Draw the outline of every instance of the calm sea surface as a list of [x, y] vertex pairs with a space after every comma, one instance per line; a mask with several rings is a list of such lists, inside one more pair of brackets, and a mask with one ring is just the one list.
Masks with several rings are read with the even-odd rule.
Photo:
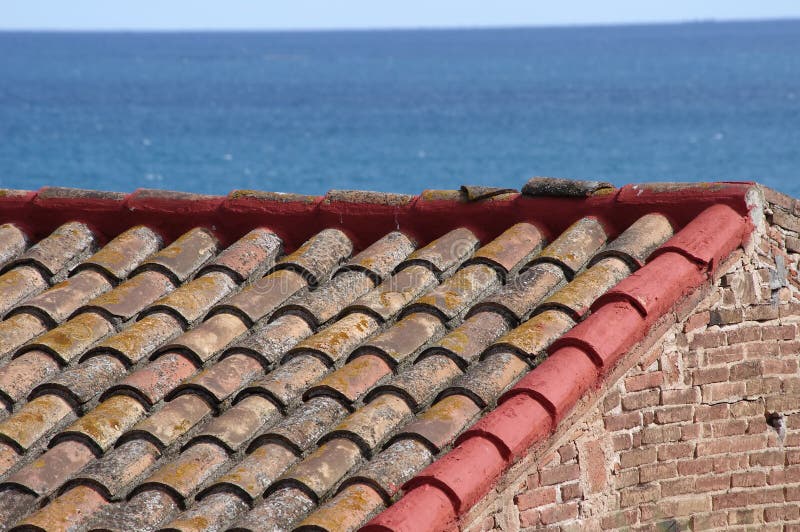
[[800, 21], [611, 27], [484, 30], [264, 33], [0, 33], [0, 186], [29, 189], [50, 185], [129, 191], [141, 186], [221, 194], [235, 188], [322, 193], [334, 187], [410, 192], [469, 184], [521, 185], [531, 175], [608, 179], [616, 184], [647, 181], [755, 180], [800, 197]]

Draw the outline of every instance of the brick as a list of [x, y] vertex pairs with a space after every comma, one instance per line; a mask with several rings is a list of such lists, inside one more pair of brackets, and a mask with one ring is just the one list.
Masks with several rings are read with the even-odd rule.
[[626, 507], [637, 506], [643, 503], [654, 501], [659, 498], [659, 486], [653, 483], [651, 484], [643, 484], [624, 489], [620, 491], [620, 506], [624, 508]]
[[684, 460], [677, 462], [677, 469], [680, 475], [699, 475], [711, 472], [713, 469], [713, 458], [698, 458], [696, 459]]
[[731, 474], [725, 473], [727, 474], [715, 475], [708, 475], [695, 478], [695, 490], [698, 492], [705, 492], [727, 490], [730, 486], [730, 482]]
[[744, 311], [740, 308], [715, 308], [710, 310], [710, 325], [722, 325], [737, 324], [742, 322], [744, 318]]
[[618, 472], [616, 475], [615, 488], [620, 489], [639, 484], [640, 482], [639, 469], [632, 468], [630, 469], [626, 469]]
[[735, 488], [738, 487], [757, 487], [766, 485], [766, 473], [762, 471], [752, 471], [748, 472], [739, 472], [731, 474], [731, 487]]
[[775, 522], [794, 521], [800, 519], [800, 506], [791, 504], [784, 505], [764, 508], [764, 518], [765, 522]]
[[692, 372], [692, 382], [695, 386], [710, 383], [723, 382], [727, 381], [729, 377], [729, 368], [726, 366], [720, 366], [722, 367], [704, 368], [697, 369]]
[[708, 325], [710, 321], [710, 312], [707, 310], [692, 315], [688, 317], [684, 323], [684, 332], [691, 332]]
[[730, 380], [743, 380], [760, 375], [761, 371], [761, 365], [759, 361], [751, 360], [732, 365], [730, 369]]
[[642, 430], [642, 443], [647, 444], [662, 443], [676, 441], [680, 439], [681, 433], [680, 427], [673, 425], [669, 425], [665, 426], [658, 426], [648, 427]]
[[796, 335], [796, 327], [793, 323], [788, 325], [766, 326], [762, 327], [762, 337], [764, 341], [787, 341], [795, 339]]
[[709, 423], [711, 430], [712, 437], [720, 437], [744, 434], [746, 433], [748, 427], [748, 423], [746, 420], [738, 419], [729, 419], [725, 420], [716, 420]]
[[768, 411], [778, 412], [785, 411], [790, 411], [797, 408], [797, 396], [785, 395], [780, 396], [766, 397], [765, 406]]
[[612, 435], [612, 447], [615, 452], [626, 449], [630, 449], [632, 444], [632, 439], [630, 433], [620, 433]]
[[663, 383], [663, 375], [661, 371], [655, 371], [629, 377], [625, 378], [625, 387], [628, 392], [634, 392], [652, 388], [657, 388]]
[[741, 399], [746, 395], [746, 387], [744, 382], [722, 382], [720, 383], [708, 384], [701, 386], [701, 390], [703, 402], [708, 403], [730, 400]]
[[728, 518], [728, 523], [732, 525], [753, 524], [761, 517], [756, 513], [762, 510], [746, 509], [735, 509], [727, 512]]
[[774, 224], [794, 232], [800, 232], [800, 218], [789, 213], [780, 208], [773, 209], [772, 222]]
[[660, 391], [656, 389], [630, 393], [622, 396], [622, 409], [628, 411], [637, 410], [658, 405], [660, 397]]
[[800, 486], [787, 486], [785, 489], [785, 501], [800, 501]]
[[603, 400], [603, 413], [606, 414], [620, 405], [620, 392], [617, 390], [611, 390], [606, 396]]
[[578, 506], [577, 502], [567, 502], [549, 507], [540, 511], [540, 519], [542, 523], [546, 525], [576, 518], [578, 514]]
[[530, 490], [515, 496], [514, 501], [520, 511], [524, 511], [536, 507], [542, 506], [556, 502], [557, 498], [556, 487], [549, 486]]
[[658, 480], [675, 478], [678, 474], [678, 462], [668, 462], [666, 463], [659, 463], [642, 465], [639, 469], [639, 478], [642, 483], [646, 483]]
[[698, 442], [696, 448], [697, 456], [703, 456], [727, 453], [731, 452], [731, 443], [729, 439], [713, 439], [711, 440]]
[[535, 527], [541, 523], [540, 518], [540, 511], [537, 509], [532, 509], [521, 512], [519, 516], [520, 521], [520, 525], [524, 528]]
[[745, 391], [747, 396], [751, 396], [775, 394], [780, 392], [783, 384], [781, 378], [777, 377], [760, 377], [745, 381]]
[[782, 345], [787, 345], [790, 343], [766, 342], [755, 342], [757, 343], [746, 344], [742, 346], [745, 348], [745, 356], [750, 359], [760, 359], [778, 356], [780, 354]]
[[730, 412], [729, 406], [726, 402], [714, 405], [700, 405], [694, 408], [694, 418], [695, 422], [709, 421], [716, 419], [724, 419], [728, 417]]
[[657, 452], [658, 461], [666, 461], [683, 458], [693, 457], [695, 452], [695, 445], [692, 443], [670, 443], [672, 444], [659, 445]]
[[748, 344], [737, 344], [739, 345], [721, 347], [713, 349], [707, 349], [704, 354], [704, 358], [705, 362], [708, 366], [712, 366], [734, 362], [743, 360], [748, 350]]
[[589, 493], [595, 493], [604, 491], [607, 484], [607, 461], [600, 440], [587, 441], [582, 447], [581, 445], [579, 459], [586, 479], [586, 483]]
[[576, 482], [562, 485], [560, 489], [561, 493], [561, 500], [566, 501], [574, 499], [581, 499], [583, 496], [583, 492], [580, 483]]
[[615, 530], [627, 527], [637, 522], [638, 516], [638, 512], [636, 508], [615, 512], [601, 518], [600, 524], [603, 530]]
[[767, 481], [769, 485], [776, 485], [785, 484], [800, 483], [800, 466], [788, 466], [783, 468], [772, 470], [768, 473]]
[[672, 480], [663, 480], [660, 482], [661, 490], [661, 497], [668, 497], [686, 494], [694, 492], [695, 488], [695, 479], [692, 477], [684, 477]]
[[742, 400], [730, 405], [730, 413], [735, 418], [740, 418], [751, 417], [759, 415], [763, 416], [764, 410], [764, 403], [760, 400]]
[[711, 500], [706, 496], [694, 496], [677, 499], [668, 499], [659, 501], [659, 507], [663, 515], [667, 515], [675, 517], [684, 516], [690, 516], [694, 514], [710, 511], [712, 508]]
[[779, 311], [777, 306], [770, 303], [766, 303], [768, 304], [753, 305], [744, 309], [744, 319], [748, 321], [767, 321], [777, 319], [779, 316]]
[[700, 389], [697, 387], [690, 387], [690, 388], [671, 390], [662, 390], [661, 395], [661, 405], [681, 405], [699, 403], [701, 396]]
[[621, 452], [619, 456], [620, 460], [620, 464], [622, 468], [626, 468], [639, 466], [643, 464], [652, 463], [656, 461], [657, 456], [657, 452], [655, 448], [649, 448], [647, 449], [638, 449]]
[[726, 339], [728, 345], [732, 345], [750, 342], [760, 341], [762, 337], [761, 328], [760, 326], [739, 326], [741, 327], [726, 331]]
[[689, 425], [683, 425], [680, 427], [681, 431], [680, 441], [690, 441], [698, 439], [700, 436], [701, 429], [701, 425], [695, 424]]
[[727, 512], [713, 512], [711, 513], [699, 514], [692, 516], [691, 529], [696, 531], [713, 529], [718, 528], [726, 528], [727, 522]]
[[657, 409], [655, 412], [655, 422], [658, 424], [666, 424], [692, 420], [694, 407], [690, 406], [677, 406], [673, 407], [668, 407]]
[[557, 450], [561, 459], [561, 463], [566, 463], [573, 459], [577, 456], [577, 450], [574, 444], [569, 444], [561, 447]]
[[762, 367], [762, 375], [769, 375], [776, 374], [780, 375], [797, 373], [798, 369], [798, 364], [797, 360], [791, 359], [779, 359], [770, 358], [761, 361]]
[[540, 476], [541, 484], [545, 486], [562, 483], [567, 481], [579, 479], [580, 473], [580, 469], [578, 464], [567, 464], [540, 471]]
[[607, 416], [604, 419], [604, 423], [606, 430], [614, 432], [613, 431], [628, 429], [641, 425], [641, 414], [638, 412], [629, 412], [629, 413]]
[[759, 489], [739, 491], [724, 494], [712, 495], [713, 510], [732, 508], [744, 508], [759, 504], [783, 502], [784, 498], [783, 489], [779, 488], [765, 489], [761, 488]]
[[751, 466], [772, 466], [783, 465], [785, 461], [785, 451], [771, 450], [752, 454], [750, 455], [749, 460]]
[[694, 334], [688, 346], [693, 349], [702, 348], [711, 348], [725, 345], [725, 333], [717, 329], [712, 329], [701, 332], [694, 333]]
[[729, 455], [727, 456], [717, 456], [712, 460], [714, 461], [713, 468], [715, 472], [720, 473], [736, 470], [743, 470], [749, 468], [747, 455]]

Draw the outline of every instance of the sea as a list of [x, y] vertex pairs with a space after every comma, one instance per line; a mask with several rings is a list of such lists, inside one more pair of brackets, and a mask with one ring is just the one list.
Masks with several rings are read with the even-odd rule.
[[448, 30], [245, 32], [74, 33], [0, 32], [0, 188], [34, 189], [49, 185], [123, 191], [144, 187], [223, 195], [234, 188], [321, 194], [330, 189], [361, 189], [413, 193], [430, 188], [451, 188], [466, 184], [520, 187], [531, 176], [549, 176], [604, 180], [616, 184], [658, 181], [756, 181], [800, 198], [800, 20], [725, 23]]

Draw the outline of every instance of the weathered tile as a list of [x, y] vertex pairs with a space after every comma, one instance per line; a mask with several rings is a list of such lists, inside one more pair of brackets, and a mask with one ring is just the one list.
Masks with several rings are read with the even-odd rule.
[[276, 426], [271, 428], [254, 440], [252, 446], [256, 446], [268, 441], [279, 441], [294, 449], [298, 455], [302, 453], [309, 447], [332, 426], [346, 415], [347, 411], [337, 400], [326, 397], [315, 397], [301, 405]]
[[673, 232], [671, 224], [663, 214], [651, 213], [640, 218], [618, 237], [610, 243], [592, 259], [592, 264], [609, 256], [615, 256], [627, 261], [633, 269], [641, 267], [652, 252], [672, 236]]
[[311, 335], [313, 331], [307, 321], [297, 316], [289, 314], [281, 317], [252, 331], [250, 335], [241, 341], [236, 343], [226, 350], [226, 354], [239, 352], [259, 357], [264, 365], [268, 366], [276, 364], [289, 349], [293, 347], [300, 341]]
[[112, 505], [105, 506], [90, 519], [87, 526], [87, 530], [128, 531], [145, 531], [154, 530], [177, 515], [179, 511], [179, 505], [173, 496], [163, 491], [149, 490], [135, 494], [130, 500]]
[[145, 226], [139, 225], [128, 230], [116, 237], [94, 254], [76, 267], [75, 271], [90, 269], [100, 271], [118, 282], [123, 280], [148, 257], [159, 250], [162, 245], [161, 236]]
[[248, 331], [248, 327], [236, 316], [229, 314], [222, 313], [214, 315], [194, 328], [184, 333], [158, 350], [158, 352], [165, 352], [180, 351], [192, 356], [200, 364], [206, 362]]
[[47, 288], [48, 284], [42, 272], [32, 266], [22, 265], [0, 275], [0, 315], [4, 315], [16, 305], [27, 298], [33, 295], [41, 292]]
[[239, 390], [249, 382], [263, 373], [264, 369], [260, 362], [253, 357], [242, 354], [233, 354], [212, 365], [185, 383], [176, 388], [175, 393], [180, 393], [184, 390], [200, 390], [212, 397], [219, 403]]
[[311, 286], [317, 286], [326, 280], [335, 268], [349, 257], [352, 251], [352, 244], [347, 236], [341, 231], [337, 229], [325, 229], [312, 237], [294, 252], [281, 259], [276, 266], [276, 269], [291, 269], [303, 275]]
[[94, 458], [92, 451], [84, 444], [76, 441], [63, 441], [50, 448], [38, 458], [7, 478], [0, 486], [15, 484], [23, 486], [40, 496], [50, 494], [59, 487], [67, 479], [73, 474], [82, 468]]
[[613, 189], [613, 185], [606, 182], [590, 180], [575, 180], [559, 178], [543, 177], [533, 177], [522, 187], [522, 194], [530, 196], [576, 197], [587, 197], [603, 189]]
[[92, 487], [86, 486], [77, 486], [55, 498], [44, 507], [20, 522], [17, 526], [38, 530], [71, 532], [81, 530], [92, 514], [107, 504], [106, 499]]
[[0, 226], [0, 269], [8, 263], [18, 257], [26, 248], [28, 244], [28, 237], [21, 229], [12, 223], [5, 223]]
[[10, 317], [0, 322], [0, 359], [4, 358], [20, 347], [26, 342], [48, 330], [40, 318], [30, 314], [19, 314]]
[[381, 496], [372, 488], [363, 484], [355, 484], [346, 487], [327, 503], [319, 508], [298, 524], [298, 528], [311, 527], [315, 530], [350, 532], [355, 530], [377, 512], [385, 507]]
[[320, 499], [330, 490], [344, 477], [349, 470], [357, 465], [361, 458], [361, 452], [355, 443], [346, 439], [336, 439], [324, 443], [302, 461], [292, 466], [282, 478], [303, 484]]
[[77, 359], [91, 346], [114, 332], [114, 327], [102, 316], [93, 312], [86, 312], [75, 317], [38, 337], [20, 350], [25, 352], [33, 350], [42, 351], [49, 353], [63, 364], [68, 364]]
[[119, 378], [125, 374], [125, 366], [115, 357], [107, 355], [98, 355], [87, 360], [76, 366], [67, 369], [45, 383], [38, 386], [32, 391], [31, 396], [47, 394], [60, 394], [65, 397], [69, 397], [80, 405], [88, 402], [97, 396], [110, 386]]
[[168, 487], [185, 499], [192, 495], [202, 483], [213, 475], [216, 471], [227, 459], [227, 453], [217, 445], [210, 443], [198, 443], [181, 452], [176, 458], [165, 463], [139, 485], [139, 489], [143, 490], [160, 485]]
[[21, 264], [32, 264], [39, 268], [51, 278], [51, 282], [61, 281], [73, 267], [94, 252], [95, 238], [91, 230], [85, 224], [78, 222], [69, 222], [59, 227], [47, 237], [32, 246], [18, 258], [10, 263], [9, 267]]
[[528, 262], [538, 253], [543, 241], [543, 237], [535, 225], [523, 222], [514, 225], [505, 231], [498, 237], [476, 251], [474, 255], [467, 262], [468, 264], [477, 263], [487, 264], [501, 271], [503, 279], [507, 278]]
[[0, 396], [5, 401], [8, 408], [27, 395], [33, 386], [53, 375], [59, 371], [59, 364], [51, 355], [43, 351], [36, 350], [27, 352], [0, 368]]
[[167, 275], [176, 283], [181, 283], [187, 279], [217, 253], [217, 241], [211, 232], [204, 228], [194, 228], [183, 235], [163, 249], [143, 262], [136, 271], [155, 270]]
[[158, 443], [161, 448], [166, 448], [176, 442], [205, 417], [211, 414], [212, 410], [205, 400], [193, 394], [182, 395], [167, 403], [160, 409], [134, 426], [125, 436], [126, 440], [145, 436], [150, 441]]
[[274, 493], [267, 497], [245, 516], [234, 524], [231, 530], [246, 530], [262, 532], [284, 532], [291, 529], [293, 523], [305, 516], [314, 506], [313, 500], [301, 490], [296, 488], [285, 488]]
[[125, 361], [129, 365], [134, 365], [150, 355], [162, 344], [178, 336], [183, 330], [176, 318], [165, 313], [157, 313], [145, 317], [125, 328], [120, 332], [101, 341], [87, 352], [83, 359], [96, 355], [111, 354]]
[[412, 264], [385, 281], [380, 285], [363, 296], [347, 307], [346, 312], [367, 312], [383, 321], [388, 321], [398, 314], [406, 305], [417, 298], [437, 283], [436, 275], [424, 266]]
[[217, 442], [225, 447], [231, 452], [236, 452], [260, 432], [267, 423], [278, 418], [280, 412], [273, 402], [259, 395], [249, 395], [212, 420], [191, 440], [209, 440]]
[[307, 282], [301, 274], [290, 270], [280, 270], [265, 276], [213, 308], [209, 314], [213, 316], [218, 313], [231, 313], [237, 316], [250, 326], [270, 315], [291, 297], [301, 291], [307, 289]]
[[559, 267], [549, 263], [538, 263], [522, 272], [496, 293], [491, 295], [473, 307], [470, 312], [475, 313], [490, 310], [503, 313], [509, 316], [518, 323], [527, 319], [530, 314], [547, 296], [566, 282], [563, 270]]
[[105, 495], [109, 498], [118, 498], [127, 492], [136, 480], [140, 479], [155, 467], [160, 454], [155, 445], [145, 440], [134, 440], [124, 443], [109, 451], [97, 460], [89, 464], [76, 475], [67, 485], [71, 486], [85, 484], [101, 487]]
[[67, 421], [74, 413], [70, 404], [62, 398], [54, 395], [46, 395], [35, 399], [23, 405], [21, 409], [8, 418], [0, 422], [0, 434], [2, 438], [14, 443], [20, 450], [26, 450], [61, 423]]
[[328, 395], [350, 403], [354, 402], [383, 377], [391, 373], [391, 368], [384, 359], [378, 356], [366, 353], [354, 359], [325, 377], [306, 392], [305, 397], [310, 397], [318, 395]]
[[614, 256], [609, 256], [595, 264], [580, 274], [571, 282], [556, 292], [539, 306], [543, 309], [554, 309], [566, 312], [574, 321], [580, 321], [589, 311], [590, 306], [597, 298], [630, 274], [630, 266], [624, 261]]
[[146, 308], [143, 312], [144, 315], [160, 312], [169, 312], [179, 318], [187, 326], [197, 321], [216, 303], [233, 291], [236, 286], [235, 282], [226, 273], [211, 271], [179, 287], [174, 291], [159, 299]]
[[78, 310], [78, 312], [87, 312], [92, 311], [101, 313], [112, 320], [125, 321], [130, 319], [152, 303], [173, 289], [174, 285], [166, 275], [156, 271], [143, 271], [124, 282], [113, 289], [97, 297]]
[[509, 388], [523, 375], [530, 369], [527, 363], [511, 352], [498, 351], [492, 353], [486, 358], [473, 366], [461, 377], [455, 380], [443, 394], [463, 393], [469, 396], [474, 401], [482, 406], [488, 405], [493, 406], [501, 394]]
[[253, 382], [242, 392], [246, 394], [253, 393], [265, 394], [284, 408], [286, 408], [299, 400], [301, 396], [310, 384], [316, 381], [328, 371], [328, 366], [317, 357], [309, 355], [300, 355], [286, 362], [264, 377]]
[[27, 312], [40, 315], [53, 327], [65, 320], [76, 310], [101, 294], [106, 292], [112, 288], [111, 282], [103, 275], [95, 271], [85, 270], [74, 275], [44, 291], [40, 294], [29, 299], [11, 311], [12, 313]]
[[397, 366], [411, 359], [417, 352], [431, 341], [440, 338], [445, 331], [445, 327], [439, 319], [427, 313], [413, 313], [399, 320], [390, 327], [367, 341], [354, 351], [350, 358], [351, 360], [363, 354], [377, 353], [393, 366]]
[[232, 276], [234, 280], [240, 283], [248, 279], [262, 275], [273, 265], [275, 260], [282, 250], [282, 241], [277, 235], [265, 228], [256, 228], [249, 232], [213, 259], [198, 272], [198, 276], [210, 271], [223, 271]]
[[398, 427], [411, 418], [412, 412], [406, 401], [393, 394], [384, 394], [352, 413], [330, 431], [324, 438], [325, 440], [344, 437], [351, 439], [355, 442], [366, 452], [372, 452], [388, 438]]
[[353, 313], [347, 315], [319, 332], [302, 341], [289, 351], [283, 359], [287, 360], [299, 354], [313, 354], [322, 358], [331, 366], [344, 358], [365, 340], [378, 330], [379, 324], [372, 316], [360, 313]]
[[420, 357], [425, 357], [434, 354], [443, 354], [450, 357], [464, 368], [478, 357], [488, 345], [510, 329], [507, 320], [498, 313], [490, 311], [484, 311], [475, 314], [466, 319], [461, 325], [424, 350]]
[[461, 374], [459, 366], [448, 357], [440, 355], [433, 355], [423, 359], [387, 383], [379, 385], [368, 394], [366, 400], [370, 401], [379, 395], [385, 393], [396, 393], [408, 401], [411, 407], [416, 410], [426, 405], [438, 391], [444, 388], [448, 383]]
[[401, 232], [394, 231], [381, 238], [356, 255], [338, 270], [356, 270], [365, 272], [378, 281], [388, 276], [416, 247], [415, 243], [407, 236]]
[[106, 392], [107, 396], [126, 392], [133, 392], [136, 397], [152, 405], [163, 399], [165, 395], [174, 389], [185, 379], [195, 373], [196, 367], [190, 358], [180, 353], [170, 352], [143, 366]]
[[268, 442], [256, 448], [229, 471], [217, 479], [215, 483], [197, 496], [202, 497], [207, 493], [211, 493], [220, 488], [228, 486], [240, 491], [252, 500], [259, 498], [270, 485], [285, 471], [294, 463], [298, 461], [298, 456], [283, 444], [276, 442]]
[[512, 349], [521, 354], [528, 357], [534, 362], [540, 361], [545, 355], [545, 349], [556, 339], [575, 325], [575, 321], [563, 312], [552, 310], [545, 310], [503, 336], [494, 343], [491, 349]]
[[370, 290], [374, 287], [374, 282], [364, 271], [343, 271], [315, 290], [305, 292], [287, 302], [275, 313], [276, 317], [289, 313], [296, 313], [300, 315], [316, 328], [325, 323], [335, 316], [346, 306]]
[[606, 241], [607, 236], [601, 223], [595, 217], [585, 217], [574, 223], [555, 240], [545, 248], [535, 260], [535, 262], [550, 262], [563, 268], [567, 276], [570, 280]]
[[490, 293], [494, 292], [500, 285], [500, 280], [497, 273], [493, 268], [483, 264], [472, 264], [464, 267], [458, 271], [433, 290], [418, 299], [404, 310], [405, 313], [424, 311], [432, 312], [440, 318], [445, 324], [463, 315], [475, 301]]
[[471, 399], [461, 395], [452, 395], [443, 399], [421, 414], [418, 418], [402, 428], [398, 433], [397, 439], [410, 436], [422, 440], [438, 451], [442, 450], [452, 442], [455, 438], [481, 410]]
[[420, 441], [413, 439], [405, 439], [394, 442], [354, 474], [345, 482], [364, 480], [378, 486], [382, 487], [387, 497], [391, 497], [395, 495], [403, 484], [430, 463], [433, 459], [433, 455], [429, 447]]
[[399, 267], [404, 269], [413, 264], [422, 264], [429, 268], [438, 275], [447, 275], [475, 252], [480, 243], [473, 233], [465, 228], [459, 228], [451, 231], [411, 254]]
[[15, 523], [30, 513], [35, 507], [37, 496], [20, 487], [14, 486], [6, 490], [0, 491], [0, 522], [5, 523]]
[[218, 532], [226, 529], [227, 525], [239, 516], [244, 514], [249, 508], [248, 504], [237, 495], [227, 492], [218, 492], [207, 496], [200, 501], [196, 502], [187, 510], [162, 528], [162, 532]]
[[106, 399], [81, 417], [60, 434], [65, 437], [77, 436], [86, 438], [103, 451], [107, 451], [123, 433], [135, 425], [137, 421], [143, 417], [145, 410], [141, 403], [135, 399], [126, 395], [115, 395]]

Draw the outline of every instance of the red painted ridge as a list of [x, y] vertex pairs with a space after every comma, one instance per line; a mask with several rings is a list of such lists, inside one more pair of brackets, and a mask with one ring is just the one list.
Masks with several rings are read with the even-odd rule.
[[[405, 484], [405, 496], [361, 528], [363, 532], [412, 530], [435, 531], [456, 527], [459, 517], [490, 491], [499, 477], [536, 442], [545, 440], [590, 386], [600, 386], [604, 375], [624, 353], [645, 337], [651, 325], [672, 308], [683, 295], [705, 283], [715, 267], [748, 238], [751, 228], [749, 219], [727, 207], [712, 206], [706, 209], [654, 254], [655, 258], [639, 270], [630, 282], [623, 281], [613, 289], [614, 295], [599, 299], [589, 317], [556, 342], [548, 359], [526, 375], [498, 401], [499, 406], [480, 420], [459, 437], [454, 448]], [[669, 266], [679, 271], [665, 283], [663, 276]], [[448, 497], [452, 506], [449, 510], [441, 508], [443, 495]], [[731, 227], [719, 228], [720, 220]], [[488, 451], [491, 444], [497, 452]], [[690, 283], [676, 286], [669, 283]]]
[[202, 226], [213, 231], [224, 247], [257, 226], [269, 227], [283, 238], [287, 250], [291, 251], [313, 234], [327, 227], [337, 227], [349, 234], [358, 250], [398, 227], [423, 245], [455, 227], [469, 227], [483, 242], [492, 239], [513, 223], [524, 221], [535, 223], [552, 239], [579, 217], [594, 216], [601, 220], [613, 238], [642, 215], [658, 211], [669, 217], [675, 227], [683, 227], [709, 205], [726, 204], [742, 215], [747, 213], [746, 194], [752, 183], [721, 183], [712, 185], [684, 185], [663, 190], [647, 185], [628, 185], [610, 192], [582, 198], [552, 197], [533, 197], [516, 194], [469, 202], [446, 199], [428, 199], [423, 196], [415, 196], [396, 204], [342, 201], [336, 197], [258, 195], [235, 190], [225, 197], [141, 189], [129, 194], [99, 192], [45, 187], [38, 191], [0, 190], [0, 223], [13, 222], [23, 227], [34, 240], [42, 238], [67, 221], [83, 221], [98, 232], [101, 238], [110, 239], [136, 224], [147, 225], [161, 233], [167, 244], [193, 227]]

